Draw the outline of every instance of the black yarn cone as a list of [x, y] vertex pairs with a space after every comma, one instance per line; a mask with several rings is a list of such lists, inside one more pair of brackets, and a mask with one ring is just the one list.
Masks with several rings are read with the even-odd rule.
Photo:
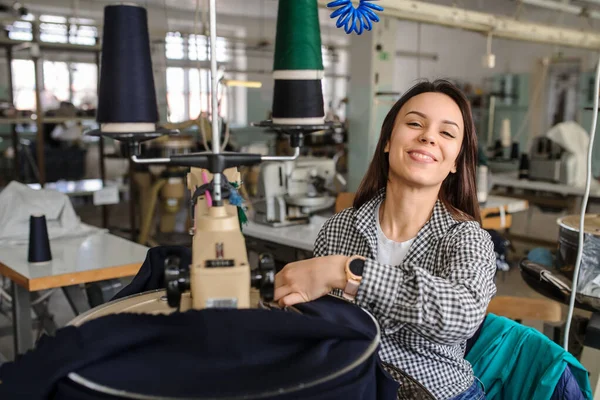
[[529, 175], [529, 159], [527, 154], [522, 154], [520, 159], [519, 168], [519, 179], [528, 179]]
[[29, 247], [28, 256], [28, 261], [33, 263], [50, 261], [52, 258], [47, 227], [46, 219], [44, 215], [30, 215]]
[[514, 160], [518, 159], [520, 154], [519, 143], [517, 142], [513, 142], [511, 148], [511, 159]]
[[104, 8], [104, 22], [102, 46], [102, 57], [98, 95], [97, 121], [101, 123], [157, 123], [159, 118], [153, 74], [150, 47], [147, 14], [146, 9], [138, 6], [128, 5], [111, 5]]

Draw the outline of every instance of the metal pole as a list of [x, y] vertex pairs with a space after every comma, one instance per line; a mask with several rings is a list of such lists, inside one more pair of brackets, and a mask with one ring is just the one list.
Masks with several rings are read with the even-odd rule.
[[[130, 227], [131, 231], [130, 236], [131, 241], [136, 242], [137, 235], [136, 234], [136, 202], [137, 198], [135, 189], [134, 179], [135, 167], [134, 162], [130, 156], [129, 159], [129, 169], [128, 173], [129, 179], [129, 205]], [[132, 153], [128, 153], [129, 156]], [[130, 149], [127, 151], [131, 151]]]
[[45, 146], [44, 141], [44, 135], [43, 112], [41, 101], [41, 87], [40, 89], [41, 75], [40, 60], [39, 56], [32, 57], [34, 63], [35, 83], [36, 113], [37, 117], [36, 121], [37, 131], [36, 143], [37, 163], [39, 174], [39, 184], [43, 187], [46, 182], [46, 174], [45, 155], [44, 150]]
[[[219, 123], [218, 118], [218, 109], [217, 88], [218, 84], [216, 50], [217, 45], [216, 24], [216, 0], [210, 0], [210, 44], [211, 60], [210, 60], [212, 84], [211, 85], [211, 94], [212, 106], [211, 110], [212, 122], [212, 150], [214, 154], [220, 153], [220, 133], [218, 130]], [[221, 189], [221, 175], [217, 173], [213, 176], [214, 188], [213, 197], [216, 205], [220, 205], [222, 200]]]
[[32, 59], [34, 64], [35, 84], [36, 111], [37, 119], [36, 118], [37, 131], [36, 147], [37, 153], [37, 163], [39, 178], [39, 183], [43, 187], [46, 182], [46, 171], [44, 146], [43, 117], [43, 110], [41, 102], [41, 89], [40, 85], [43, 81], [41, 74], [42, 71], [40, 67], [40, 46], [39, 48], [40, 36], [39, 21], [35, 20], [32, 24], [33, 41], [31, 50], [32, 52]]
[[[102, 188], [104, 188], [106, 181], [105, 164], [104, 141], [104, 137], [100, 135], [98, 144], [99, 146], [99, 163], [100, 177], [102, 184]], [[108, 228], [108, 205], [101, 205], [102, 215], [102, 225], [104, 229]], [[95, 61], [97, 68], [97, 73], [98, 79], [97, 84], [99, 88], [100, 66], [101, 68], [100, 59], [100, 53], [98, 50], [95, 54]], [[98, 44], [98, 39], [96, 39], [96, 44]]]
[[[19, 139], [15, 124], [11, 124], [11, 131], [12, 141], [14, 156], [13, 163], [14, 167], [14, 174], [13, 179], [20, 180], [20, 170], [19, 147]], [[12, 46], [8, 45], [5, 47], [6, 51], [7, 66], [8, 84], [8, 96], [10, 103], [14, 105], [14, 102], [12, 66], [13, 55], [12, 54]]]

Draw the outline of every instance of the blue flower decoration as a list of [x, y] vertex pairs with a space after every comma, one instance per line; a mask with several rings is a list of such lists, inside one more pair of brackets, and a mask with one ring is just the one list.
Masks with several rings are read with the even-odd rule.
[[376, 0], [360, 0], [359, 8], [355, 8], [351, 0], [337, 0], [327, 4], [327, 8], [338, 8], [329, 17], [334, 18], [339, 17], [335, 25], [339, 28], [344, 26], [345, 32], [350, 35], [353, 30], [360, 36], [364, 30], [370, 31], [372, 29], [372, 25], [371, 21], [375, 22], [379, 22], [380, 19], [374, 11], [383, 11], [384, 8], [371, 2]]

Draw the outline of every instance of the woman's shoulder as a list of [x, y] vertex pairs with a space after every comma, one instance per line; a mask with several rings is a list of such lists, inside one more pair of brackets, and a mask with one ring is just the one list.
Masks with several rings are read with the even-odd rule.
[[489, 238], [490, 236], [488, 232], [481, 227], [480, 223], [465, 214], [461, 215], [456, 215], [451, 212], [444, 206], [442, 202], [438, 202], [436, 208], [443, 217], [439, 219], [444, 221], [443, 223], [447, 228], [447, 236], [454, 237], [470, 235], [480, 236], [484, 238]]
[[335, 214], [326, 220], [324, 224], [322, 230], [329, 231], [334, 229], [338, 229], [342, 228], [347, 229], [354, 226], [355, 216], [356, 210], [352, 207], [343, 210]]
[[457, 220], [446, 235], [448, 240], [460, 246], [475, 247], [485, 247], [492, 244], [492, 239], [490, 234], [484, 229], [481, 226], [477, 221], [471, 220]]

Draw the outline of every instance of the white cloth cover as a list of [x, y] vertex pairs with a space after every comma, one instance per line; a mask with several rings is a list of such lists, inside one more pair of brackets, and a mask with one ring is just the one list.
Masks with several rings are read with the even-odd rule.
[[586, 175], [586, 163], [589, 141], [589, 136], [587, 131], [575, 121], [568, 121], [557, 124], [546, 133], [547, 137], [565, 149], [565, 150], [573, 155], [568, 161], [574, 165], [570, 165], [569, 183], [578, 187], [585, 187]]
[[42, 214], [46, 216], [49, 238], [54, 239], [65, 237], [81, 236], [101, 231], [100, 229], [82, 223], [76, 214], [67, 195], [53, 190], [36, 190], [13, 180], [5, 189], [0, 192], [0, 244], [17, 243], [27, 243], [29, 238], [29, 222], [31, 214]]

